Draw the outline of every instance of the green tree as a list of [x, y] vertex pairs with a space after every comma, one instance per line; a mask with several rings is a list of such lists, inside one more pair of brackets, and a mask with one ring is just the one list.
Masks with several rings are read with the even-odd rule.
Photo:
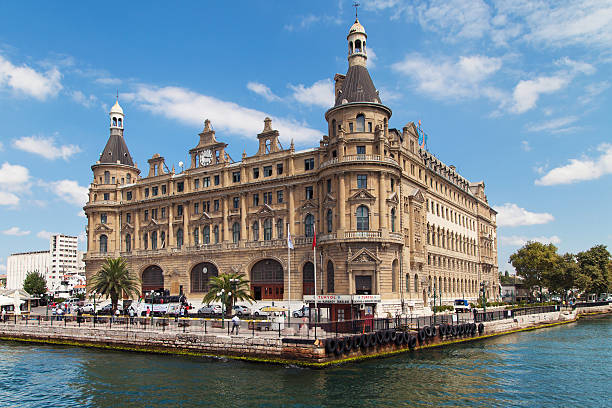
[[35, 295], [40, 296], [46, 293], [47, 290], [46, 285], [46, 281], [43, 275], [36, 271], [27, 273], [23, 285], [23, 289], [31, 295]]
[[203, 299], [204, 304], [209, 304], [215, 301], [224, 302], [225, 306], [226, 316], [231, 314], [232, 306], [236, 300], [242, 300], [252, 303], [253, 299], [250, 290], [249, 282], [243, 273], [227, 273], [219, 276], [210, 278], [210, 289]]
[[611, 260], [611, 256], [605, 245], [597, 245], [586, 251], [580, 252], [576, 256], [577, 261], [579, 268], [578, 275], [576, 282], [578, 287], [587, 294], [599, 294], [605, 292], [609, 289], [609, 272], [608, 268]]
[[557, 254], [557, 248], [552, 244], [545, 244], [538, 242], [533, 242], [529, 241], [525, 245], [510, 256], [509, 260], [516, 270], [517, 275], [523, 278], [523, 282], [529, 289], [531, 295], [535, 287], [539, 287], [541, 299], [542, 288], [544, 283], [543, 278], [544, 274], [549, 274], [556, 268], [560, 258]]
[[119, 258], [107, 258], [102, 267], [103, 268], [91, 277], [88, 284], [90, 290], [103, 295], [107, 298], [111, 299], [113, 313], [117, 308], [118, 300], [124, 294], [130, 297], [136, 297], [140, 295], [140, 288], [141, 282], [137, 277], [130, 273], [125, 258], [117, 257]]
[[543, 284], [550, 292], [561, 295], [565, 300], [568, 291], [574, 288], [579, 268], [574, 254], [568, 253], [558, 257], [557, 267], [546, 271], [543, 274]]

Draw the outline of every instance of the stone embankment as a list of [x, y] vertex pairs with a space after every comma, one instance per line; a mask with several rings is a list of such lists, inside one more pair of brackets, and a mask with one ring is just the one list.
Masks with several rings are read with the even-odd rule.
[[345, 362], [391, 355], [409, 351], [468, 341], [575, 321], [580, 314], [612, 313], [612, 305], [605, 305], [592, 310], [558, 311], [518, 316], [506, 319], [477, 323], [467, 323], [456, 325], [441, 324], [428, 327], [402, 327], [370, 333], [341, 335], [333, 338], [318, 339], [293, 337], [253, 336], [247, 333], [236, 336], [217, 334], [142, 331], [103, 327], [75, 327], [15, 324], [11, 321], [0, 325], [0, 339], [103, 348], [131, 351], [233, 358], [246, 360], [319, 367]]

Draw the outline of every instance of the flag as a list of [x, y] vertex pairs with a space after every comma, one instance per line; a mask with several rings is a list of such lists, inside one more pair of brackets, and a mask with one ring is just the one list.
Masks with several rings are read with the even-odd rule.
[[313, 238], [312, 249], [314, 250], [316, 246], [316, 230], [315, 223], [313, 223]]
[[288, 224], [287, 233], [287, 244], [289, 249], [294, 249], [294, 248], [291, 236], [289, 229], [289, 225]]

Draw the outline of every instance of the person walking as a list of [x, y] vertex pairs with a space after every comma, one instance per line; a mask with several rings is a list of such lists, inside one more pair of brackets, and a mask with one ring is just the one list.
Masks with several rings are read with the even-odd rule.
[[3, 323], [7, 322], [6, 321], [6, 309], [2, 308], [2, 314], [1, 312], [2, 318]]
[[239, 334], [240, 320], [240, 319], [237, 314], [235, 314], [232, 319], [232, 326], [231, 333], [233, 334], [235, 329], [235, 334], [237, 335]]
[[129, 309], [129, 315], [130, 325], [133, 325], [134, 323], [134, 317], [135, 313], [133, 308], [131, 306]]

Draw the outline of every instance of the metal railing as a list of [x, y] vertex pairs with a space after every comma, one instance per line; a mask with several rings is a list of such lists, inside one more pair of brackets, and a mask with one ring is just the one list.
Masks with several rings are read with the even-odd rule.
[[507, 319], [512, 319], [518, 316], [530, 315], [535, 314], [555, 312], [560, 310], [559, 305], [552, 305], [548, 306], [541, 306], [512, 309], [508, 309], [486, 312], [478, 312], [474, 314], [474, 322], [483, 322], [500, 320]]

